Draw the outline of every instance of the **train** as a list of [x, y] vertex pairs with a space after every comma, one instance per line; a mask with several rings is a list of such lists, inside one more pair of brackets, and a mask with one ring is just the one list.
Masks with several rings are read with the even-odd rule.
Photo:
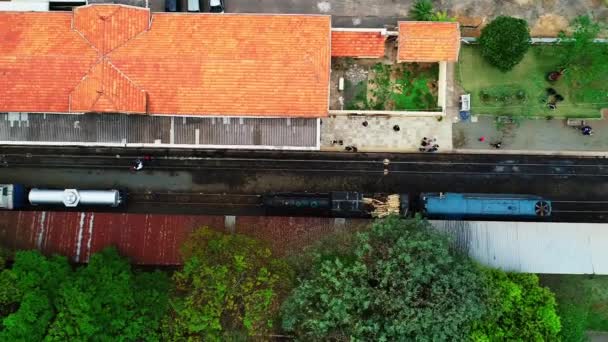
[[263, 195], [263, 204], [271, 214], [281, 212], [296, 214], [318, 214], [323, 216], [342, 217], [370, 217], [379, 218], [391, 215], [397, 215], [405, 217], [418, 213], [427, 218], [434, 219], [511, 219], [540, 220], [550, 217], [552, 212], [552, 202], [536, 195], [457, 193], [422, 193], [418, 195], [410, 194], [382, 194], [366, 195], [356, 192], [332, 192], [321, 194], [306, 194], [274, 193]]
[[[350, 191], [334, 191], [325, 193], [267, 193], [261, 196], [259, 207], [264, 210], [262, 214], [282, 216], [288, 215], [299, 216], [312, 216], [380, 218], [390, 215], [411, 216], [416, 213], [431, 219], [511, 219], [540, 220], [550, 217], [552, 213], [552, 202], [540, 196], [511, 194], [445, 193], [430, 193], [368, 194]], [[117, 208], [126, 201], [126, 193], [115, 189], [105, 190], [61, 189], [41, 189], [37, 188], [27, 189], [21, 184], [0, 184], [2, 191], [0, 208], [9, 210], [22, 208], [28, 205], [35, 206], [61, 206], [69, 208], [84, 207], [104, 207]]]
[[41, 189], [37, 188], [27, 189], [23, 185], [17, 184], [0, 184], [0, 189], [2, 189], [2, 194], [0, 197], [0, 208], [10, 210], [23, 208], [28, 205], [37, 206], [63, 206], [68, 208], [72, 208], [86, 206], [93, 206], [118, 207], [124, 202], [124, 193], [116, 189], [106, 190], [90, 190], [68, 189]]

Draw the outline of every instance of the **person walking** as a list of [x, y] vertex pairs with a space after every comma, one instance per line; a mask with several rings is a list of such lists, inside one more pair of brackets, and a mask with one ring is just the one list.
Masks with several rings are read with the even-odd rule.
[[491, 144], [493, 143], [489, 144], [492, 146], [496, 149], [500, 149], [502, 145], [502, 141], [501, 143], [500, 141], [498, 142]]

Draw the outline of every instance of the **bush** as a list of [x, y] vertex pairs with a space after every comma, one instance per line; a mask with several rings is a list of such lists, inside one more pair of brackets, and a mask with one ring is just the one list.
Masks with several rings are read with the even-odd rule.
[[539, 285], [539, 278], [534, 274], [506, 273], [500, 270], [492, 269], [485, 269], [486, 278], [492, 293], [491, 298], [488, 302], [488, 314], [475, 328], [471, 338], [476, 341], [552, 341], [557, 340], [561, 327], [560, 319], [556, 311], [556, 303], [554, 294], [547, 288]]
[[488, 62], [502, 71], [509, 71], [521, 61], [528, 50], [530, 46], [530, 37], [528, 25], [525, 20], [511, 17], [499, 16], [489, 24], [483, 28], [479, 42], [483, 56]]
[[429, 0], [417, 0], [411, 10], [413, 18], [418, 21], [429, 21], [433, 20], [434, 12], [434, 8], [432, 2]]

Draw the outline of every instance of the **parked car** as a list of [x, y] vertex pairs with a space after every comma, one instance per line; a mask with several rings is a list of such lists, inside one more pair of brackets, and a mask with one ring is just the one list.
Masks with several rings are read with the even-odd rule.
[[224, 13], [225, 9], [224, 2], [224, 0], [209, 0], [209, 6], [210, 10], [208, 10], [212, 13]]
[[187, 11], [190, 12], [200, 12], [200, 4], [199, 0], [188, 0], [188, 2], [187, 7], [188, 5]]
[[165, 12], [178, 12], [179, 10], [179, 0], [165, 0]]

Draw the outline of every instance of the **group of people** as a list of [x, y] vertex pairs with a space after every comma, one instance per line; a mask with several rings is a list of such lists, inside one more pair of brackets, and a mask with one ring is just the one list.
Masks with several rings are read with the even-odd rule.
[[436, 142], [436, 138], [430, 138], [432, 139], [425, 137], [421, 140], [421, 146], [419, 149], [420, 152], [437, 152], [439, 148], [439, 146]]

